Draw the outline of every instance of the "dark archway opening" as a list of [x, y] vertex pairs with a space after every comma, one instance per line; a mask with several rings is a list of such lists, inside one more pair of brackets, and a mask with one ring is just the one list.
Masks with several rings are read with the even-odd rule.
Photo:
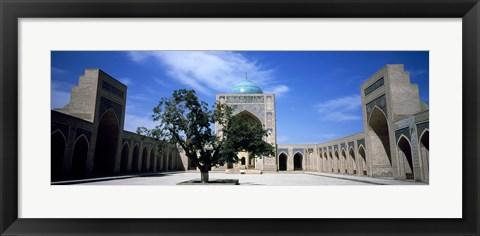
[[361, 158], [361, 161], [362, 165], [361, 163], [363, 174], [363, 175], [367, 175], [367, 171], [366, 158], [365, 150], [363, 146], [360, 146], [359, 149], [359, 154]]
[[303, 155], [299, 153], [296, 153], [294, 156], [294, 168], [295, 172], [296, 170], [300, 170], [304, 169], [302, 167]]
[[411, 146], [409, 142], [406, 138], [402, 136], [399, 141], [398, 143], [398, 147], [399, 151], [398, 152], [401, 159], [403, 159], [404, 167], [404, 171], [407, 179], [414, 179], [413, 165], [412, 154]]
[[132, 153], [132, 157], [131, 172], [135, 173], [138, 172], [139, 153], [139, 149], [138, 145], [135, 145], [135, 146]]
[[393, 172], [392, 165], [390, 145], [389, 128], [386, 115], [384, 113], [381, 109], [375, 106], [372, 111], [368, 123], [370, 127], [366, 133], [370, 140], [370, 154], [372, 161], [372, 166], [381, 166], [378, 168], [381, 168], [380, 175], [385, 177], [389, 177], [393, 176]]
[[123, 173], [127, 173], [128, 171], [128, 164], [129, 148], [128, 144], [124, 144], [121, 151], [121, 167], [120, 171]]
[[346, 157], [345, 151], [343, 148], [341, 152], [342, 158], [343, 167], [342, 169], [342, 173], [348, 173], [349, 169], [349, 164]]
[[246, 160], [245, 157], [243, 157], [240, 159], [241, 165], [245, 165], [246, 164]]
[[429, 132], [427, 129], [422, 135], [420, 139], [420, 150], [423, 161], [423, 167], [425, 179], [427, 182], [429, 178]]
[[155, 171], [155, 152], [153, 148], [151, 148], [150, 153], [150, 171], [153, 172]]
[[63, 162], [64, 154], [65, 152], [66, 140], [63, 135], [60, 131], [59, 131], [52, 133], [51, 140], [51, 180], [53, 181], [61, 179], [62, 166]]
[[142, 172], [147, 172], [148, 170], [148, 153], [147, 153], [148, 151], [146, 147], [145, 146], [142, 152]]
[[285, 153], [281, 153], [279, 156], [279, 171], [286, 171], [287, 169], [287, 160], [288, 158], [286, 154]]
[[352, 161], [352, 166], [353, 174], [357, 174], [357, 162], [356, 164], [354, 149], [352, 148], [350, 148], [349, 153], [350, 157]]
[[117, 118], [113, 110], [109, 110], [102, 115], [99, 123], [95, 148], [95, 153], [93, 167], [93, 175], [100, 176], [113, 175], [114, 171], [116, 151], [118, 139], [119, 129], [119, 123]]
[[75, 179], [76, 178], [84, 177], [86, 173], [86, 168], [87, 158], [89, 146], [88, 142], [85, 136], [81, 136], [75, 143], [72, 160], [72, 175]]

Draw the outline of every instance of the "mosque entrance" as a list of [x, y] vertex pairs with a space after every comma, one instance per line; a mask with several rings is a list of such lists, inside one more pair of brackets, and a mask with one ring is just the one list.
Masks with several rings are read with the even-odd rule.
[[399, 158], [403, 160], [404, 170], [406, 177], [406, 179], [414, 179], [413, 165], [412, 156], [412, 152], [410, 143], [405, 136], [402, 136], [399, 141], [398, 144], [398, 150]]
[[88, 142], [84, 135], [81, 135], [77, 140], [74, 145], [74, 148], [72, 160], [72, 173], [73, 177], [83, 177], [86, 173], [86, 165], [89, 146]]
[[388, 166], [388, 168], [382, 170], [382, 175], [392, 176], [392, 166], [390, 148], [389, 131], [388, 124], [386, 116], [382, 110], [375, 106], [372, 111], [368, 123], [370, 127], [366, 133], [369, 136], [371, 145], [371, 153], [373, 165], [384, 166]]
[[127, 143], [125, 143], [122, 148], [121, 153], [121, 167], [120, 171], [123, 173], [127, 173], [128, 171], [128, 162], [129, 148]]
[[138, 145], [135, 145], [132, 153], [132, 157], [131, 172], [134, 173], [138, 172], [139, 153], [139, 149]]
[[287, 169], [287, 155], [285, 153], [281, 153], [279, 156], [279, 171], [286, 171]]
[[303, 170], [302, 166], [303, 156], [303, 155], [299, 153], [296, 153], [294, 156], [294, 169], [295, 171], [299, 170]]
[[109, 109], [101, 116], [98, 128], [97, 139], [95, 149], [95, 153], [93, 167], [93, 174], [98, 176], [107, 175], [112, 175], [114, 171], [116, 150], [117, 146], [119, 131], [119, 122], [113, 110], [114, 109]]

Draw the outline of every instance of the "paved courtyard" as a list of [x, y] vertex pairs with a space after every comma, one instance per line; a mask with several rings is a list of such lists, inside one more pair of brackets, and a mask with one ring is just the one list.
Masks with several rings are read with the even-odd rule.
[[[240, 185], [247, 186], [310, 186], [333, 185], [420, 185], [426, 185], [423, 183], [408, 181], [402, 181], [385, 178], [374, 178], [334, 174], [316, 173], [312, 172], [280, 173], [248, 174], [228, 174], [217, 172], [210, 172], [210, 180], [219, 179], [239, 179]], [[180, 182], [201, 178], [199, 172], [170, 172], [152, 175], [134, 176], [123, 176], [111, 178], [99, 179], [92, 179], [85, 182], [78, 183], [74, 181], [70, 182], [63, 182], [63, 184], [101, 185], [152, 185], [167, 186], [175, 185]]]

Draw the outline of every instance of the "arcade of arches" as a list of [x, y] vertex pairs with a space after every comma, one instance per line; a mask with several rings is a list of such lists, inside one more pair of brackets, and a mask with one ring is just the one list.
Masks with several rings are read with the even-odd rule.
[[[213, 171], [224, 171], [231, 169], [240, 168], [262, 171], [309, 171], [375, 177], [387, 177], [398, 179], [429, 182], [429, 107], [419, 99], [418, 86], [410, 83], [410, 74], [404, 71], [403, 65], [386, 65], [361, 84], [361, 102], [363, 131], [346, 137], [315, 144], [277, 144], [275, 94], [263, 94], [262, 90], [251, 81], [246, 80], [235, 87], [231, 94], [217, 94], [217, 102], [223, 102], [235, 106], [235, 113], [249, 121], [261, 124], [269, 133], [265, 140], [275, 146], [277, 152], [275, 156], [258, 159], [250, 158], [247, 152], [239, 153], [239, 163], [228, 163]], [[99, 69], [88, 69], [80, 77], [79, 85], [72, 90], [70, 103], [65, 108], [51, 110], [51, 176], [53, 181], [125, 174], [138, 174], [162, 171], [179, 171], [196, 169], [180, 148], [172, 144], [160, 151], [153, 139], [123, 130], [125, 120], [126, 86]], [[215, 123], [215, 132], [222, 129]]]

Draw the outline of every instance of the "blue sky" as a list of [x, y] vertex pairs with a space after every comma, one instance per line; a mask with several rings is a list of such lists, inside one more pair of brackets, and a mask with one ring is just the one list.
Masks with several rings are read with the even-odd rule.
[[212, 106], [218, 93], [229, 93], [235, 84], [241, 82], [247, 72], [250, 80], [258, 84], [265, 93], [276, 93], [277, 125], [277, 143], [284, 144], [318, 143], [354, 134], [363, 130], [360, 91], [360, 85], [367, 79], [386, 64], [404, 64], [405, 70], [410, 72], [411, 82], [419, 85], [421, 101], [429, 104], [429, 54], [425, 51], [386, 51], [376, 52], [360, 51], [356, 52], [316, 51], [52, 51], [51, 56], [51, 72], [52, 76], [51, 93], [51, 108], [64, 107], [69, 101], [71, 87], [78, 84], [78, 79], [86, 68], [99, 68], [128, 86], [125, 130], [135, 131], [138, 126], [154, 127], [150, 117], [152, 110], [160, 98], [170, 96], [174, 90], [182, 88], [195, 89], [200, 98]]

